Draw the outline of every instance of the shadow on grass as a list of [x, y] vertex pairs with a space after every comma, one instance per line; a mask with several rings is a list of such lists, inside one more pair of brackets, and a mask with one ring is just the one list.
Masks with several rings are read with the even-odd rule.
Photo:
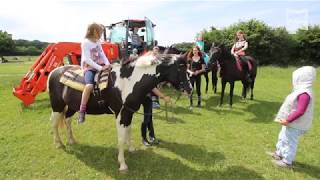
[[41, 111], [45, 109], [51, 108], [50, 102], [49, 98], [44, 98], [37, 100], [32, 104], [29, 106], [25, 106], [21, 101], [20, 107], [21, 105], [21, 111], [23, 112], [36, 111], [34, 110], [38, 111]]
[[303, 162], [294, 162], [294, 165], [293, 170], [299, 172], [306, 174], [308, 174], [308, 175], [313, 177], [317, 179], [320, 179], [320, 167], [315, 166], [302, 163]]
[[[229, 104], [225, 104], [221, 106], [219, 106], [219, 102], [220, 96], [212, 96], [207, 99], [204, 99], [205, 105], [202, 107], [209, 111], [215, 111], [215, 113], [220, 114], [230, 113], [232, 114], [239, 115], [243, 115], [245, 112], [234, 111], [236, 110], [235, 107], [230, 107]], [[240, 97], [241, 96], [233, 96], [237, 98], [233, 98], [235, 99], [239, 99], [236, 101], [239, 101]]]
[[159, 115], [160, 114], [155, 114], [153, 117], [155, 118], [153, 119], [165, 121], [168, 123], [172, 123], [175, 124], [179, 123], [183, 124], [186, 122], [177, 116], [179, 115], [174, 114], [176, 115], [173, 115], [171, 111], [170, 113], [169, 111], [168, 116], [167, 118], [165, 114]]
[[[118, 171], [117, 154], [117, 149], [108, 147], [84, 145], [75, 145], [66, 150], [66, 152], [73, 155], [81, 161], [87, 166], [96, 170], [102, 173], [108, 177], [112, 177], [118, 179], [262, 179], [264, 178], [255, 171], [239, 166], [231, 166], [221, 170], [222, 171], [209, 170], [209, 168], [194, 168], [192, 164], [180, 162], [182, 160], [165, 157], [152, 151], [152, 149], [143, 150], [139, 150], [133, 153], [126, 153], [126, 161], [129, 167], [129, 172], [125, 174], [120, 174]], [[191, 145], [183, 145], [172, 143], [164, 143], [164, 147], [193, 162], [205, 164], [209, 161], [217, 161], [225, 159], [222, 153], [208, 153], [206, 154], [212, 158], [207, 159], [206, 156], [200, 157], [204, 150], [203, 150]], [[193, 159], [195, 152], [200, 154]]]
[[279, 102], [273, 102], [257, 100], [253, 100], [254, 103], [249, 105], [246, 109], [245, 111], [252, 113], [255, 116], [251, 119], [246, 120], [250, 122], [261, 123], [269, 123], [273, 122], [274, 119], [277, 112], [281, 105], [281, 103]]
[[[180, 115], [191, 114], [189, 115], [201, 116], [201, 113], [192, 111], [187, 107], [183, 107], [179, 105], [171, 105], [173, 106], [168, 105], [166, 110], [165, 106], [165, 105], [162, 104], [161, 106], [162, 106], [160, 110], [153, 110], [154, 114], [154, 118], [161, 120], [166, 121], [169, 123], [185, 123], [185, 122], [181, 117]], [[160, 111], [163, 111], [160, 113], [156, 113]], [[166, 116], [166, 112], [167, 110], [167, 118]]]
[[[211, 107], [216, 107], [220, 105], [220, 103], [221, 93], [212, 94], [208, 93], [208, 96], [210, 96], [207, 100], [203, 100], [206, 102], [206, 107], [210, 108]], [[222, 106], [229, 106], [230, 98], [229, 93], [225, 93]], [[233, 97], [233, 104], [238, 103], [241, 101], [242, 97], [238, 95], [234, 94]]]
[[225, 160], [225, 156], [220, 152], [209, 152], [202, 148], [189, 144], [181, 144], [163, 141], [162, 140], [159, 146], [159, 147], [167, 149], [172, 152], [193, 163], [199, 164], [205, 166], [213, 166], [216, 162]]

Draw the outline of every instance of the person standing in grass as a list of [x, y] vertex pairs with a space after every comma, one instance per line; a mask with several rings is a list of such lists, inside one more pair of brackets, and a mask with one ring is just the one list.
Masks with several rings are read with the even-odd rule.
[[[151, 99], [152, 94], [154, 94], [163, 99], [166, 103], [170, 103], [171, 101], [170, 97], [169, 96], [165, 96], [158, 88], [153, 88], [152, 91], [152, 93], [149, 93], [145, 98], [142, 104], [144, 109], [144, 112], [143, 121], [141, 125], [141, 132], [142, 140], [142, 144], [146, 146], [155, 145], [159, 144], [159, 141], [155, 136], [153, 124], [152, 107], [152, 97]], [[147, 131], [149, 131], [149, 136], [150, 142], [147, 138]]]
[[[194, 88], [194, 84], [196, 84], [196, 89], [198, 97], [198, 102], [197, 106], [200, 107], [201, 107], [201, 74], [205, 72], [205, 63], [201, 52], [199, 47], [198, 46], [194, 46], [190, 52], [188, 54], [188, 72], [190, 77], [190, 81], [193, 88]], [[194, 108], [193, 107], [193, 98], [191, 93], [190, 98], [190, 109]]]
[[314, 105], [315, 101], [312, 87], [316, 77], [316, 69], [311, 66], [304, 66], [294, 71], [292, 75], [293, 91], [287, 96], [278, 113], [275, 119], [278, 122], [283, 126], [279, 134], [278, 141], [276, 145], [276, 152], [267, 152], [275, 159], [271, 161], [276, 165], [282, 167], [291, 167], [296, 155], [299, 137], [306, 133], [310, 128], [312, 124], [313, 116]]

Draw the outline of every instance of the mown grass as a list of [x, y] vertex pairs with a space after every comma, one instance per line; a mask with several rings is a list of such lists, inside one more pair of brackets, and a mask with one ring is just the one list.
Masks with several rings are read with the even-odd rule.
[[[168, 108], [169, 114], [169, 119], [165, 118], [165, 112], [155, 114], [154, 120], [156, 136], [161, 139], [161, 145], [145, 149], [140, 142], [140, 127], [142, 115], [135, 115], [133, 122], [133, 139], [138, 151], [131, 153], [126, 152], [126, 160], [130, 171], [126, 174], [118, 173], [117, 152], [117, 141], [115, 124], [113, 116], [109, 115], [99, 116], [89, 116], [85, 124], [79, 125], [73, 123], [75, 136], [79, 144], [72, 146], [67, 146], [65, 150], [54, 148], [49, 118], [50, 114], [50, 107], [47, 94], [43, 93], [37, 97], [37, 101], [29, 107], [24, 107], [19, 100], [12, 95], [12, 87], [20, 82], [21, 74], [26, 73], [31, 64], [17, 63], [0, 64], [0, 179], [134, 179], [320, 179], [320, 142], [319, 101], [316, 102], [313, 128], [300, 141], [295, 165], [293, 169], [281, 169], [273, 166], [265, 151], [273, 150], [280, 129], [279, 125], [273, 122], [273, 118], [284, 98], [291, 90], [291, 74], [294, 68], [263, 67], [259, 69], [255, 91], [255, 100], [240, 100], [241, 85], [237, 81], [235, 89], [234, 105], [232, 109], [227, 106], [228, 98], [225, 98], [225, 103], [223, 107], [218, 107], [219, 93], [214, 96], [211, 90], [208, 95], [203, 95], [203, 108], [194, 108], [192, 112], [188, 108], [188, 99], [184, 97], [174, 106]], [[318, 99], [320, 86], [318, 82], [315, 87], [317, 100]], [[62, 141], [66, 141], [64, 130]], [[174, 96], [175, 92], [169, 91], [170, 95]]]

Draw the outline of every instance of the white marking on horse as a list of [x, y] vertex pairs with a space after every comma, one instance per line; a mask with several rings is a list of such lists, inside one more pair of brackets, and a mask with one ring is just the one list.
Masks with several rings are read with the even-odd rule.
[[139, 58], [135, 64], [135, 67], [130, 77], [126, 78], [122, 78], [120, 76], [120, 67], [118, 67], [114, 68], [114, 72], [118, 73], [117, 74], [117, 77], [120, 77], [119, 79], [116, 79], [115, 83], [115, 87], [119, 88], [121, 91], [121, 97], [123, 102], [125, 102], [128, 95], [132, 93], [134, 85], [139, 81], [141, 80], [143, 75], [147, 74], [154, 75], [156, 74], [156, 65], [152, 65], [152, 61], [156, 61], [156, 57], [152, 55], [148, 55], [150, 56], [143, 56]]

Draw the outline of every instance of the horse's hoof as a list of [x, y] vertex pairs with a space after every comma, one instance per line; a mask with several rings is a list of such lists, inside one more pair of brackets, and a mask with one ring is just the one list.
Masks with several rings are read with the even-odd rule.
[[71, 140], [66, 144], [70, 145], [74, 145], [79, 143], [75, 140]]
[[128, 171], [128, 169], [127, 165], [122, 165], [124, 166], [120, 166], [119, 171], [121, 173], [127, 173]]
[[62, 144], [62, 143], [59, 143], [55, 144], [55, 147], [58, 149], [65, 149], [65, 145]]
[[129, 147], [128, 151], [131, 152], [135, 152], [136, 150], [136, 148], [134, 147]]

